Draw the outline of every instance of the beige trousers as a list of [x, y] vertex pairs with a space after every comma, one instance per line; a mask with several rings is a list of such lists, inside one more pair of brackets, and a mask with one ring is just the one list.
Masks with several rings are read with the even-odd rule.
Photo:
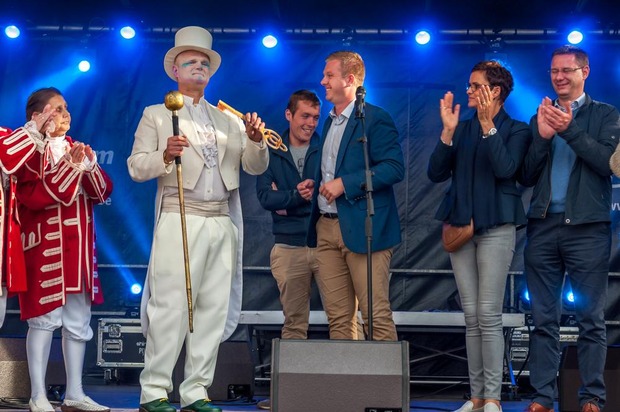
[[280, 291], [280, 301], [282, 305], [285, 319], [281, 335], [282, 339], [306, 339], [309, 320], [311, 285], [312, 277], [318, 273], [318, 265], [316, 261], [314, 248], [304, 247], [288, 247], [275, 244], [270, 254], [271, 270]]
[[[316, 226], [318, 240], [316, 252], [316, 256], [319, 267], [319, 272], [316, 279], [322, 296], [324, 308], [329, 322], [331, 339], [357, 339], [356, 298], [359, 302], [359, 306], [366, 330], [368, 323], [367, 255], [352, 252], [344, 245], [338, 219], [331, 219], [320, 217]], [[389, 298], [389, 270], [392, 253], [391, 249], [372, 252], [373, 314], [373, 340], [381, 340], [396, 341], [397, 337], [395, 325], [393, 321]]]

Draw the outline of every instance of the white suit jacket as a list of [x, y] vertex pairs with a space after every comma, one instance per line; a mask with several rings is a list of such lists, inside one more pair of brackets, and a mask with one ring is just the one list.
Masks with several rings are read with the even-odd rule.
[[[261, 174], [268, 168], [269, 154], [265, 141], [258, 145], [248, 140], [243, 122], [232, 114], [222, 112], [213, 105], [207, 104], [208, 113], [216, 132], [219, 169], [226, 189], [230, 192], [229, 205], [231, 218], [239, 232], [237, 267], [233, 275], [227, 322], [222, 340], [226, 340], [235, 330], [241, 313], [242, 295], [242, 271], [243, 225], [240, 200], [238, 191], [240, 166], [249, 174], [256, 175]], [[155, 228], [160, 215], [163, 190], [165, 186], [178, 187], [174, 164], [166, 167], [163, 162], [163, 153], [166, 148], [168, 137], [173, 136], [172, 123], [172, 112], [162, 104], [146, 107], [137, 128], [132, 152], [127, 161], [130, 176], [134, 181], [142, 182], [157, 178], [157, 190], [155, 206]], [[198, 141], [196, 128], [187, 108], [183, 107], [178, 112], [180, 133], [189, 139], [190, 147], [185, 149], [182, 157], [183, 183], [184, 189], [194, 189], [204, 166], [204, 159], [201, 148], [190, 143]], [[148, 326], [148, 320], [146, 314], [146, 304], [150, 295], [148, 288], [149, 265], [142, 298], [141, 313], [142, 329], [145, 334]]]

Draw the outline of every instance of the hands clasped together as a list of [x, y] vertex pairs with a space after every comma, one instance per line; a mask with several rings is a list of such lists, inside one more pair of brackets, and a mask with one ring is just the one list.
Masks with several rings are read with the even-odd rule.
[[538, 130], [542, 138], [547, 139], [551, 139], [556, 133], [560, 133], [566, 130], [570, 124], [573, 118], [572, 109], [569, 102], [562, 105], [562, 108], [555, 107], [552, 101], [549, 97], [544, 97], [538, 108], [537, 114], [537, 120]]
[[72, 147], [67, 147], [67, 152], [71, 159], [71, 162], [75, 164], [82, 164], [87, 158], [87, 166], [95, 162], [96, 158], [95, 152], [93, 150], [90, 145], [75, 141]]

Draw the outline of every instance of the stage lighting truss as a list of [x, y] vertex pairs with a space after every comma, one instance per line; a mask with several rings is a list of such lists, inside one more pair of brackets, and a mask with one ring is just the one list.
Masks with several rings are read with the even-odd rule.
[[[531, 44], [548, 43], [555, 44], [566, 41], [567, 30], [563, 28], [530, 29], [508, 28], [437, 29], [430, 31], [425, 28], [359, 28], [345, 27], [343, 28], [286, 28], [278, 30], [278, 40], [282, 42], [331, 42], [339, 42], [344, 46], [352, 46], [356, 44], [391, 43], [410, 43], [421, 30], [426, 30], [432, 38], [432, 43], [441, 44], [474, 44], [487, 45], [493, 53], [511, 44]], [[27, 30], [31, 38], [38, 39], [62, 38], [87, 35], [94, 38], [96, 33], [100, 37], [109, 33], [118, 36], [123, 27], [110, 27], [92, 24], [87, 26], [74, 25], [40, 25], [22, 28], [22, 32]], [[206, 27], [222, 41], [254, 42], [262, 40], [264, 30], [259, 28]], [[169, 40], [180, 27], [143, 27], [133, 29], [146, 41]], [[582, 31], [583, 35], [591, 42], [605, 42], [620, 43], [620, 33], [617, 27]]]

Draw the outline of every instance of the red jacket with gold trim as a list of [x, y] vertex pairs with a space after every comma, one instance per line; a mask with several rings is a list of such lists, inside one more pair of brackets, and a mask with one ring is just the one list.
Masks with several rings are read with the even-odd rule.
[[20, 227], [15, 198], [16, 178], [10, 175], [19, 169], [34, 154], [37, 149], [43, 150], [43, 142], [34, 137], [23, 128], [19, 128], [14, 131], [10, 129], [0, 127], [0, 163], [2, 183], [0, 194], [0, 283], [5, 285], [10, 295], [16, 293], [26, 291], [25, 261], [22, 248]]
[[[93, 206], [106, 200], [112, 192], [112, 181], [97, 163], [92, 170], [85, 170], [85, 166], [73, 164], [67, 156], [61, 158], [56, 165], [52, 165], [50, 149], [47, 145], [43, 154], [38, 152], [16, 173], [17, 179], [16, 195], [21, 222], [22, 240], [26, 262], [27, 291], [19, 294], [21, 318], [26, 319], [42, 315], [64, 305], [66, 294], [89, 292], [92, 300], [97, 300], [101, 290], [95, 282], [94, 275], [95, 256], [94, 251], [95, 236]], [[67, 136], [68, 143], [73, 146], [73, 141]]]

